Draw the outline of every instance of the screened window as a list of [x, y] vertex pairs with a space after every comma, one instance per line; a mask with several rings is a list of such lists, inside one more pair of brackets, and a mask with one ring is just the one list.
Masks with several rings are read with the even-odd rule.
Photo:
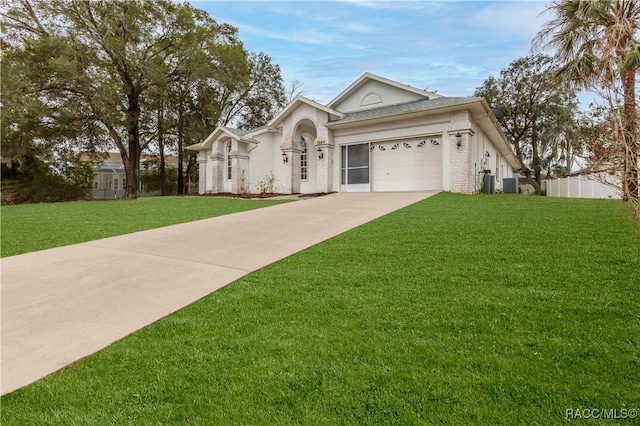
[[341, 162], [342, 168], [341, 184], [369, 184], [369, 143], [343, 146], [342, 147], [342, 157]]
[[118, 190], [118, 180], [116, 177], [113, 182], [113, 188], [114, 190]]

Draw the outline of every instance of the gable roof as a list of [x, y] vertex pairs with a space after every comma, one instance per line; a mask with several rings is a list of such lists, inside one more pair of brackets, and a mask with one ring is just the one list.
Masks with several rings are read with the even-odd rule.
[[331, 108], [327, 107], [307, 98], [303, 96], [298, 96], [289, 103], [289, 104], [272, 119], [268, 124], [269, 127], [275, 127], [292, 111], [302, 104], [306, 104], [312, 107], [328, 113], [329, 114], [335, 117], [341, 118], [345, 115]]
[[194, 151], [198, 151], [205, 150], [210, 147], [214, 140], [222, 135], [226, 135], [233, 139], [248, 143], [259, 144], [259, 141], [252, 138], [249, 132], [237, 129], [224, 126], [219, 126], [200, 143], [194, 144], [186, 147], [186, 149]]
[[333, 108], [351, 95], [358, 89], [368, 82], [371, 81], [375, 81], [412, 93], [416, 94], [428, 99], [441, 97], [441, 95], [416, 88], [412, 86], [404, 84], [367, 72], [366, 72], [354, 82], [345, 89], [331, 101], [326, 105], [330, 108]]

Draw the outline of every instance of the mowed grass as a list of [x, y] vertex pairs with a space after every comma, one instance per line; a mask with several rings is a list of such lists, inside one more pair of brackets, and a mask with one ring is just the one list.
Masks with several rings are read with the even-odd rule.
[[[565, 423], [566, 409], [640, 409], [640, 232], [627, 207], [618, 201], [561, 199], [513, 196], [469, 196], [441, 194], [369, 223], [253, 273], [178, 312], [45, 379], [2, 397], [2, 424], [153, 425], [398, 424], [531, 424], [548, 425]], [[578, 419], [579, 424], [608, 422]], [[612, 420], [632, 425], [636, 419]]]
[[249, 200], [215, 197], [154, 197], [135, 200], [124, 200], [13, 205], [1, 207], [1, 257], [9, 256], [124, 234], [223, 215], [278, 204], [284, 201], [266, 200]]

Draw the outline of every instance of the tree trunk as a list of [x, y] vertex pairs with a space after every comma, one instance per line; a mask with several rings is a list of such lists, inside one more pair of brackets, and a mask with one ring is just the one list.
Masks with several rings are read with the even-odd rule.
[[187, 165], [186, 171], [185, 173], [187, 182], [185, 194], [191, 195], [191, 181], [192, 161], [191, 156], [189, 156], [189, 159]]
[[185, 191], [184, 184], [183, 161], [183, 152], [182, 148], [181, 143], [179, 143], [178, 156], [178, 177], [177, 175], [178, 183], [178, 194], [180, 195], [184, 195]]
[[160, 188], [161, 196], [167, 196], [167, 183], [165, 163], [164, 142], [164, 136], [161, 132], [159, 135], [159, 144], [160, 168], [159, 172], [160, 176]]
[[533, 186], [535, 191], [535, 195], [542, 195], [541, 182], [542, 169], [540, 156], [538, 146], [539, 142], [537, 139], [537, 133], [535, 121], [533, 123], [531, 146], [532, 144], [532, 157], [533, 177], [530, 172], [527, 179]]
[[624, 155], [623, 186], [623, 198], [627, 201], [632, 201], [636, 203], [639, 201], [638, 174], [638, 169], [640, 162], [640, 151], [638, 147], [637, 122], [638, 119], [636, 110], [635, 87], [635, 71], [630, 71], [623, 74], [623, 86], [624, 102], [623, 106], [624, 112]]
[[163, 109], [163, 105], [162, 101], [160, 107], [158, 111], [158, 139], [160, 162], [159, 169], [160, 181], [160, 192], [161, 196], [167, 196], [167, 183], [165, 163], [164, 142], [164, 132]]
[[135, 89], [131, 88], [128, 97], [129, 104], [127, 116], [128, 122], [128, 138], [129, 160], [129, 170], [127, 174], [127, 198], [132, 199], [137, 199], [138, 195], [139, 174], [140, 166], [140, 143], [139, 122], [140, 112], [139, 99], [140, 95]]
[[177, 148], [178, 156], [178, 169], [177, 178], [178, 194], [183, 196], [184, 192], [184, 186], [183, 163], [183, 148], [184, 126], [184, 109], [182, 99], [179, 104], [179, 108], [178, 127], [178, 144]]
[[535, 195], [541, 195], [542, 193], [541, 186], [540, 182], [532, 172], [530, 169], [524, 169], [523, 172], [525, 176], [525, 180], [530, 184], [532, 185], [534, 189]]

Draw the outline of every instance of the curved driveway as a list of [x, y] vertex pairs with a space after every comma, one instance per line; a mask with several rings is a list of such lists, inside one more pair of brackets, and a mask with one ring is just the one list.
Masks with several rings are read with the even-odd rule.
[[314, 198], [203, 220], [1, 259], [2, 296], [1, 305], [1, 394], [11, 392], [97, 351], [253, 271], [378, 217], [433, 195], [425, 192], [401, 193], [343, 193]]

